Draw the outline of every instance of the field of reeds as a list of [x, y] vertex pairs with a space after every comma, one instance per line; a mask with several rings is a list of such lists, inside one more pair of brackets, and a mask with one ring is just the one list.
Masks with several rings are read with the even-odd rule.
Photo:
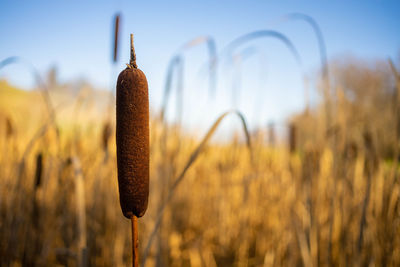
[[[251, 129], [246, 125], [246, 114], [236, 110], [214, 116], [215, 123], [200, 138], [181, 126], [180, 122], [167, 122], [164, 116], [166, 99], [162, 111], [151, 110], [150, 127], [150, 186], [149, 207], [145, 216], [139, 220], [140, 263], [145, 266], [400, 266], [400, 199], [399, 160], [400, 114], [400, 81], [395, 64], [385, 59], [375, 62], [339, 59], [330, 63], [330, 78], [323, 74], [316, 86], [321, 97], [318, 103], [295, 114], [286, 121], [281, 132], [274, 123]], [[96, 90], [85, 84], [59, 84], [52, 79], [42, 79], [35, 90], [23, 91], [2, 80], [0, 86], [0, 266], [129, 266], [131, 261], [130, 222], [123, 217], [119, 204], [115, 139], [115, 100], [109, 92]], [[220, 142], [212, 136], [221, 129], [227, 116], [236, 122], [229, 141]], [[262, 35], [271, 35], [283, 40], [289, 49], [293, 48], [283, 35], [272, 31], [260, 31], [237, 39], [228, 49]], [[171, 61], [164, 98], [168, 99], [171, 88], [170, 81], [182, 65], [178, 54]], [[209, 69], [213, 70], [216, 59], [213, 43], [205, 37], [189, 42], [188, 47], [205, 41], [210, 49]], [[216, 77], [210, 75], [210, 90]], [[178, 92], [185, 86], [178, 83]]]

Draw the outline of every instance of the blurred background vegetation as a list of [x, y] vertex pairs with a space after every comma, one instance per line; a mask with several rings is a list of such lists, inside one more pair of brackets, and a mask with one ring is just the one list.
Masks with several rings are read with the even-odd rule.
[[[151, 157], [149, 209], [139, 221], [140, 261], [143, 266], [316, 266], [320, 265], [351, 266], [400, 266], [400, 191], [399, 168], [400, 108], [399, 59], [381, 58], [374, 59], [345, 55], [332, 57], [305, 78], [299, 94], [285, 95], [283, 102], [299, 95], [306, 103], [280, 120], [265, 119], [255, 101], [243, 100], [246, 94], [257, 97], [254, 91], [237, 90], [235, 86], [255, 77], [235, 65], [234, 55], [215, 54], [203, 59], [199, 83], [218, 92], [224, 85], [229, 109], [239, 110], [247, 125], [243, 128], [240, 120], [230, 113], [217, 125], [216, 136], [201, 143], [211, 122], [204, 127], [195, 127], [199, 122], [196, 118], [186, 124], [197, 104], [182, 95], [184, 90], [188, 95], [194, 89], [182, 81], [193, 66], [183, 64], [184, 46], [170, 59], [174, 68], [167, 69], [166, 85], [160, 89], [162, 101], [177, 116], [167, 118], [160, 107], [152, 106], [150, 128]], [[83, 78], [62, 81], [57, 65], [44, 72], [39, 71], [21, 58], [11, 57], [0, 61], [0, 72], [16, 65], [34, 76], [35, 84], [30, 90], [23, 89], [5, 76], [0, 82], [0, 266], [129, 266], [131, 261], [130, 222], [122, 216], [118, 200], [115, 136], [115, 102], [113, 89], [102, 89]], [[222, 113], [206, 108], [197, 110], [213, 123]], [[210, 38], [200, 37], [188, 42], [186, 48], [206, 43], [210, 47]], [[116, 79], [120, 63], [129, 60], [124, 58], [121, 62], [112, 61], [111, 77]], [[268, 64], [263, 54], [258, 52], [256, 59]], [[210, 94], [209, 106], [219, 104]], [[251, 116], [262, 123], [247, 124]], [[121, 41], [115, 40], [115, 19], [112, 40], [117, 46]], [[234, 73], [220, 72], [216, 69], [225, 67]], [[247, 51], [237, 55], [241, 61], [245, 58]], [[256, 114], [248, 114], [247, 103]], [[168, 103], [168, 90], [174, 92]], [[252, 48], [251, 42], [240, 45]], [[218, 80], [230, 81], [221, 85]]]

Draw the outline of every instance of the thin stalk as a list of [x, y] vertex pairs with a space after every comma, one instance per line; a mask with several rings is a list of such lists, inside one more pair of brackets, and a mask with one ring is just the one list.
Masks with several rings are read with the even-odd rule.
[[139, 261], [138, 242], [138, 219], [134, 214], [131, 219], [131, 225], [132, 243], [132, 266], [134, 267], [138, 267], [139, 265]]
[[[300, 13], [291, 13], [286, 15], [282, 18], [284, 21], [291, 20], [301, 20], [305, 22], [311, 26], [317, 39], [318, 43], [320, 57], [321, 67], [321, 74], [322, 81], [324, 85], [324, 94], [327, 102], [330, 95], [331, 95], [330, 88], [330, 82], [328, 66], [328, 62], [326, 49], [326, 45], [324, 37], [319, 25], [314, 18], [306, 14]], [[330, 111], [330, 103], [327, 103], [326, 111], [327, 121], [327, 129], [329, 129], [330, 125], [331, 116]]]
[[[287, 36], [277, 31], [271, 30], [260, 30], [254, 31], [240, 36], [229, 43], [222, 51], [219, 55], [220, 59], [224, 56], [228, 56], [228, 59], [231, 58], [234, 53], [235, 49], [236, 49], [240, 46], [245, 44], [251, 41], [261, 38], [273, 38], [278, 40], [284, 44], [289, 50], [291, 54], [294, 58], [299, 68], [301, 76], [303, 80], [303, 87], [306, 95], [307, 95], [306, 90], [307, 90], [306, 81], [306, 76], [303, 67], [303, 63], [299, 53], [295, 46]], [[305, 104], [308, 106], [308, 103]]]
[[290, 13], [283, 17], [284, 20], [302, 20], [309, 24], [312, 28], [314, 32], [318, 42], [320, 57], [322, 73], [322, 79], [327, 81], [328, 86], [329, 84], [329, 79], [328, 62], [326, 49], [326, 45], [324, 37], [319, 25], [314, 18], [306, 14], [300, 13]]
[[213, 37], [209, 36], [200, 36], [198, 37], [193, 39], [181, 47], [179, 54], [181, 54], [186, 50], [206, 42], [208, 53], [208, 57], [209, 57], [208, 61], [209, 77], [209, 94], [213, 97], [215, 96], [216, 78], [217, 53], [216, 44], [216, 43]]
[[79, 161], [78, 157], [73, 157], [72, 161], [74, 170], [75, 182], [75, 193], [77, 214], [78, 232], [78, 266], [83, 267], [87, 266], [88, 255], [87, 254], [87, 240], [86, 221], [85, 198], [84, 179], [80, 161]]
[[392, 72], [395, 77], [396, 82], [395, 103], [396, 128], [395, 131], [396, 137], [395, 135], [396, 141], [394, 149], [394, 163], [393, 165], [395, 170], [397, 170], [397, 167], [399, 155], [399, 142], [398, 144], [400, 137], [400, 76], [398, 72], [391, 59], [389, 57], [388, 61]]

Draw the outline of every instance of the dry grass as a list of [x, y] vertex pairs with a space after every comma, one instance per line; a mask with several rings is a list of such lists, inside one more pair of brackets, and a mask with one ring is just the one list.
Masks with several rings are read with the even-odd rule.
[[[355, 64], [338, 65], [332, 77], [336, 95], [331, 101], [334, 105], [332, 125], [327, 130], [324, 106], [292, 117], [297, 129], [289, 135], [294, 144], [280, 143], [271, 131], [271, 145], [266, 142], [268, 131], [252, 135], [252, 151], [250, 155], [246, 143], [239, 137], [228, 143], [203, 143], [172, 125], [167, 125], [156, 116], [152, 116], [150, 140], [150, 166], [151, 180], [148, 212], [139, 222], [141, 260], [155, 226], [159, 225], [146, 259], [146, 266], [277, 266], [356, 265], [400, 266], [400, 186], [398, 164], [398, 139], [393, 108], [397, 108], [397, 102], [389, 105], [395, 83], [391, 71], [373, 71]], [[38, 101], [35, 107], [22, 104], [33, 96], [40, 98], [35, 92], [18, 92], [2, 81], [0, 88], [1, 95], [13, 95], [14, 103], [1, 102], [0, 125], [0, 251], [1, 266], [17, 266], [76, 265], [85, 258], [91, 266], [125, 266], [130, 264], [130, 251], [129, 221], [124, 218], [119, 209], [115, 144], [107, 140], [115, 140], [114, 133], [102, 121], [80, 115], [73, 124], [65, 113], [57, 114], [58, 129], [42, 126], [49, 124], [46, 107]], [[95, 106], [88, 104], [82, 106], [83, 114], [94, 114]], [[79, 101], [90, 104], [95, 96], [89, 94]], [[190, 169], [184, 168], [194, 155], [196, 159]], [[35, 123], [24, 124], [30, 118]], [[31, 115], [27, 107], [35, 110]], [[244, 136], [238, 129], [238, 136]], [[27, 114], [22, 119], [19, 114]], [[38, 170], [40, 164], [40, 184]]]

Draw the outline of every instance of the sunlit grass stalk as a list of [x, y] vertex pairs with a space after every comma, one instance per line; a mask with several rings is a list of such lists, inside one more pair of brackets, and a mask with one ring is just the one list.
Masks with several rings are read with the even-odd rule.
[[88, 262], [87, 236], [86, 225], [86, 211], [85, 196], [85, 192], [84, 179], [80, 161], [78, 157], [72, 157], [72, 163], [74, 171], [75, 191], [76, 204], [76, 208], [78, 231], [78, 266], [83, 267], [87, 266]]
[[246, 140], [250, 155], [251, 162], [253, 162], [252, 155], [252, 151], [250, 137], [244, 117], [240, 112], [236, 111], [229, 111], [221, 115], [214, 123], [203, 138], [202, 140], [191, 155], [185, 166], [173, 183], [169, 190], [169, 192], [166, 199], [162, 200], [162, 204], [157, 213], [155, 224], [151, 233], [149, 239], [145, 248], [143, 259], [140, 266], [145, 266], [146, 260], [150, 251], [151, 246], [154, 238], [161, 224], [162, 219], [165, 209], [171, 200], [174, 195], [175, 191], [184, 178], [186, 173], [193, 164], [204, 149], [209, 140], [213, 135], [217, 129], [219, 125], [227, 115], [232, 114], [236, 114], [241, 120], [244, 132], [245, 132]]
[[394, 149], [394, 164], [396, 171], [397, 169], [397, 165], [399, 160], [399, 156], [400, 134], [400, 75], [394, 65], [391, 59], [389, 59], [389, 64], [395, 78], [396, 83], [395, 100], [395, 106], [396, 124], [395, 131], [396, 143]]

